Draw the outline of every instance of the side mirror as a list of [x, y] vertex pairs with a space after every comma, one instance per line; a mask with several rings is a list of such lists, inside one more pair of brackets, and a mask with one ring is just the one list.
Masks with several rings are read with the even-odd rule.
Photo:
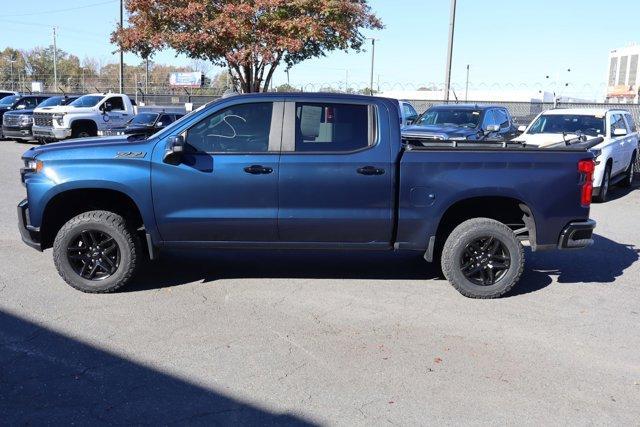
[[527, 127], [526, 125], [522, 125], [518, 127], [518, 132], [520, 133], [524, 133], [526, 131]]
[[176, 165], [180, 163], [185, 147], [185, 141], [183, 135], [179, 135], [170, 137], [166, 146], [164, 160], [167, 163]]
[[16, 106], [15, 110], [21, 110], [26, 108], [26, 105], [22, 104], [17, 106]]
[[110, 112], [112, 109], [112, 104], [108, 102], [105, 102], [105, 103], [101, 105], [100, 109], [103, 113]]
[[163, 126], [163, 122], [157, 122], [155, 126], [157, 127], [161, 127]]
[[485, 132], [487, 133], [491, 133], [498, 132], [500, 129], [500, 127], [501, 126], [493, 124], [495, 125], [489, 125], [485, 128]]
[[615, 128], [613, 132], [613, 136], [626, 136], [628, 133], [626, 129], [620, 128]]

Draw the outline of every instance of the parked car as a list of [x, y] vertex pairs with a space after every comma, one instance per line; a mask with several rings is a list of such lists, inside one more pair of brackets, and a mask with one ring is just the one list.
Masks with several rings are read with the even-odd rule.
[[419, 115], [413, 106], [410, 102], [401, 100], [400, 103], [401, 118], [403, 127], [413, 124], [417, 119]]
[[[48, 98], [47, 96], [39, 95], [11, 95], [0, 99], [0, 123], [2, 123], [4, 114], [9, 111], [20, 111], [33, 109], [39, 103]], [[1, 129], [0, 131], [0, 137], [3, 137]]]
[[69, 138], [80, 138], [97, 136], [99, 130], [121, 128], [134, 114], [133, 104], [127, 95], [114, 93], [97, 93], [82, 96], [65, 106], [60, 106], [45, 110], [36, 109], [34, 113], [34, 119], [33, 134], [38, 138], [46, 140], [63, 140]]
[[475, 141], [485, 139], [488, 135], [493, 139], [501, 139], [508, 140], [517, 136], [518, 131], [510, 114], [506, 108], [498, 106], [487, 106], [460, 104], [434, 105], [414, 121], [413, 125], [407, 127], [402, 131], [407, 134], [417, 134], [422, 139], [430, 139], [434, 141]]
[[63, 280], [83, 292], [111, 292], [130, 282], [146, 254], [153, 260], [165, 248], [223, 248], [380, 250], [417, 251], [430, 263], [440, 259], [446, 278], [465, 296], [490, 299], [507, 293], [518, 281], [524, 267], [523, 241], [535, 251], [551, 249], [574, 249], [591, 245], [595, 222], [589, 219], [594, 156], [581, 146], [546, 149], [525, 148], [518, 144], [503, 149], [503, 144], [463, 143], [413, 147], [401, 141], [398, 100], [342, 94], [274, 94], [245, 95], [226, 98], [192, 113], [147, 140], [131, 140], [125, 137], [96, 138], [35, 147], [24, 153], [22, 175], [28, 197], [18, 205], [19, 228], [25, 243], [40, 250], [53, 247], [54, 262]]
[[33, 116], [35, 108], [44, 109], [60, 105], [66, 105], [76, 99], [78, 96], [52, 96], [42, 101], [34, 108], [28, 108], [20, 110], [10, 111], [6, 112], [3, 117], [2, 132], [6, 138], [26, 141], [34, 139], [32, 134]]
[[580, 136], [595, 137], [603, 137], [604, 141], [593, 148], [596, 158], [596, 169], [594, 175], [594, 198], [598, 201], [603, 202], [607, 200], [610, 186], [619, 183], [625, 186], [631, 186], [633, 181], [635, 172], [634, 165], [638, 156], [638, 129], [631, 114], [627, 110], [613, 109], [556, 109], [543, 112], [532, 122], [516, 140], [532, 146], [545, 147], [572, 138]]
[[8, 96], [20, 95], [19, 94], [18, 92], [10, 91], [0, 90], [0, 99], [4, 98]]
[[144, 138], [146, 138], [163, 129], [175, 121], [184, 116], [184, 114], [174, 113], [167, 113], [163, 111], [161, 112], [142, 112], [137, 114], [128, 122], [124, 128], [118, 129], [114, 129], [110, 131], [99, 132], [99, 135], [107, 136], [120, 135], [135, 135]]

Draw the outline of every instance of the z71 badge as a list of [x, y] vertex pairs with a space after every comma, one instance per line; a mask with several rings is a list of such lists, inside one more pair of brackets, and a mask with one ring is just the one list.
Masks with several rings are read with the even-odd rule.
[[118, 158], [143, 158], [146, 156], [146, 152], [118, 152], [116, 156]]

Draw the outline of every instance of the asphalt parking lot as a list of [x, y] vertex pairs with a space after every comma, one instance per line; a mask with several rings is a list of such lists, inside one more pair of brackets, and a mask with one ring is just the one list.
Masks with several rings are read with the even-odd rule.
[[592, 217], [598, 221], [596, 246], [582, 252], [527, 254], [528, 265], [521, 284], [505, 299], [485, 301], [465, 299], [417, 257], [393, 254], [212, 252], [166, 254], [123, 292], [110, 295], [84, 295], [65, 285], [54, 270], [50, 249], [42, 255], [21, 243], [17, 229], [15, 207], [25, 194], [19, 182], [20, 155], [29, 145], [5, 141], [0, 142], [0, 419], [3, 424], [209, 424], [214, 423], [353, 425], [390, 424], [599, 424], [638, 425], [640, 414], [640, 190], [614, 189], [612, 202], [593, 206]]

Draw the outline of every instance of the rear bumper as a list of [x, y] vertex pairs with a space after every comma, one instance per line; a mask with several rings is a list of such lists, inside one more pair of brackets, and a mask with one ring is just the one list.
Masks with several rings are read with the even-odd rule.
[[24, 243], [33, 248], [39, 251], [42, 251], [41, 241], [40, 240], [40, 229], [30, 225], [29, 220], [28, 201], [25, 199], [19, 203], [17, 209], [19, 230]]
[[558, 249], [564, 250], [569, 249], [579, 249], [591, 246], [594, 242], [593, 237], [593, 231], [596, 226], [596, 222], [592, 220], [588, 220], [583, 222], [571, 222], [561, 233], [558, 245]]

